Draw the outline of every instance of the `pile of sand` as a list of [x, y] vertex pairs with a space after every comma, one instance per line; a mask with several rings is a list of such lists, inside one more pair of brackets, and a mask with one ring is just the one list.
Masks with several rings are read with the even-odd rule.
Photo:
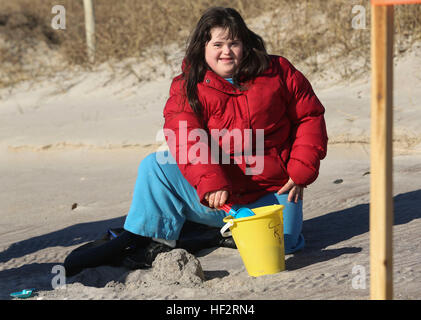
[[189, 286], [201, 285], [206, 280], [199, 260], [193, 255], [182, 249], [175, 249], [166, 253], [160, 253], [153, 262], [152, 269], [152, 276], [158, 280], [168, 284], [177, 284]]

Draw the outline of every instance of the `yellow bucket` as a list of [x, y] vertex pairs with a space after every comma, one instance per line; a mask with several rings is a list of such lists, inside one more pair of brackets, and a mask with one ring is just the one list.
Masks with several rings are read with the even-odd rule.
[[[273, 274], [285, 270], [284, 238], [283, 233], [283, 205], [272, 205], [251, 209], [256, 215], [235, 219], [231, 216], [227, 216], [222, 220], [226, 223], [221, 230], [221, 234], [226, 237], [232, 235], [240, 254], [248, 274], [255, 277], [268, 274]], [[227, 232], [228, 227], [231, 232]]]

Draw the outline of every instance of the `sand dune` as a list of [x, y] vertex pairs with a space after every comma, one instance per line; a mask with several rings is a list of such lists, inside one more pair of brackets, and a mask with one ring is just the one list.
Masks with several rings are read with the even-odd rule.
[[[10, 299], [9, 294], [26, 288], [37, 288], [37, 293], [30, 299], [369, 299], [369, 185], [370, 83], [368, 77], [352, 83], [314, 80], [313, 87], [326, 108], [326, 117], [330, 142], [328, 156], [322, 163], [318, 180], [305, 191], [304, 206], [304, 233], [307, 244], [303, 251], [286, 257], [286, 271], [257, 278], [249, 277], [236, 249], [216, 248], [201, 251], [197, 256], [206, 278], [202, 283], [169, 284], [154, 278], [152, 269], [135, 271], [107, 266], [85, 270], [76, 276], [67, 279], [66, 289], [52, 289], [53, 267], [62, 263], [69, 252], [81, 244], [98, 238], [110, 227], [121, 227], [130, 204], [138, 164], [148, 153], [156, 151], [163, 144], [155, 138], [163, 123], [162, 110], [168, 95], [170, 77], [164, 77], [140, 84], [130, 77], [113, 79], [105, 68], [91, 73], [76, 74], [71, 77], [53, 79], [34, 85], [24, 84], [10, 92], [1, 90], [0, 111], [0, 299]], [[421, 51], [415, 46], [407, 55], [396, 60], [395, 73], [394, 132], [394, 204], [395, 212], [394, 235], [394, 299], [421, 299], [421, 251], [418, 237], [421, 232], [421, 109]], [[354, 288], [355, 270], [365, 272], [365, 288]]]

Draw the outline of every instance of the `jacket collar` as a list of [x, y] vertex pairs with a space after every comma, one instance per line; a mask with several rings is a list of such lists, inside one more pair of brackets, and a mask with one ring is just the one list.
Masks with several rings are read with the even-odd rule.
[[203, 80], [200, 84], [206, 87], [210, 87], [222, 92], [233, 95], [242, 94], [242, 91], [238, 88], [236, 87], [228, 81], [221, 77], [211, 70], [208, 70], [205, 75]]
[[[210, 87], [222, 92], [233, 95], [238, 95], [242, 94], [245, 90], [241, 90], [223, 78], [221, 77], [211, 70], [207, 70], [203, 80], [200, 84], [206, 87]], [[269, 55], [270, 59], [269, 68], [262, 75], [273, 76], [273, 74], [277, 72], [276, 68], [274, 68], [274, 62], [278, 60], [279, 56]], [[186, 65], [185, 59], [183, 59], [182, 64], [182, 71], [185, 71]], [[247, 87], [247, 83], [246, 86]]]

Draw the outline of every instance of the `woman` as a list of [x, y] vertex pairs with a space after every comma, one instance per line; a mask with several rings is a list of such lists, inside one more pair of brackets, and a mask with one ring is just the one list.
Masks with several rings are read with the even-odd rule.
[[[237, 207], [244, 206], [250, 208], [278, 203], [284, 205], [285, 244], [287, 253], [301, 249], [305, 243], [301, 233], [303, 188], [310, 184], [317, 178], [320, 160], [326, 156], [327, 138], [323, 107], [314, 93], [308, 80], [283, 57], [267, 55], [262, 38], [249, 30], [238, 12], [230, 8], [215, 7], [206, 11], [199, 21], [191, 37], [183, 63], [182, 73], [173, 80], [170, 90], [170, 95], [164, 110], [166, 136], [170, 152], [164, 156], [158, 153], [150, 155], [141, 163], [131, 208], [127, 217], [124, 228], [133, 233], [145, 236], [176, 241], [185, 219], [213, 226], [222, 226], [225, 212], [217, 209], [226, 203]], [[199, 132], [224, 132], [228, 135], [235, 130], [245, 133], [241, 143], [247, 144], [245, 136], [248, 131], [256, 140], [256, 130], [264, 129], [263, 150], [258, 150], [248, 142], [248, 150], [252, 155], [247, 156], [244, 147], [242, 155], [232, 154], [238, 147], [230, 136], [222, 142], [217, 140], [220, 151], [230, 155], [231, 163], [222, 163], [213, 157], [215, 151], [210, 148], [216, 143], [211, 134], [200, 139], [185, 139], [195, 130]], [[264, 164], [256, 174], [246, 174], [246, 170], [252, 167], [248, 158]], [[167, 162], [158, 160], [167, 158]]]
[[[284, 57], [267, 55], [262, 38], [249, 30], [238, 12], [230, 8], [215, 7], [207, 10], [200, 19], [191, 37], [182, 66], [182, 74], [174, 78], [170, 90], [170, 96], [164, 109], [165, 124], [164, 131], [170, 151], [149, 154], [140, 164], [131, 207], [124, 225], [125, 233], [119, 238], [123, 242], [137, 236], [154, 239], [142, 254], [128, 258], [133, 267], [149, 265], [158, 252], [169, 250], [176, 246], [182, 228], [186, 221], [222, 228], [225, 212], [219, 208], [224, 204], [233, 205], [234, 210], [241, 207], [252, 208], [275, 204], [284, 204], [284, 221], [285, 253], [291, 253], [304, 248], [304, 239], [301, 233], [303, 217], [302, 212], [303, 189], [317, 179], [320, 160], [326, 156], [327, 138], [323, 106], [315, 95], [309, 81]], [[149, 252], [149, 261], [145, 263], [145, 252]]]

